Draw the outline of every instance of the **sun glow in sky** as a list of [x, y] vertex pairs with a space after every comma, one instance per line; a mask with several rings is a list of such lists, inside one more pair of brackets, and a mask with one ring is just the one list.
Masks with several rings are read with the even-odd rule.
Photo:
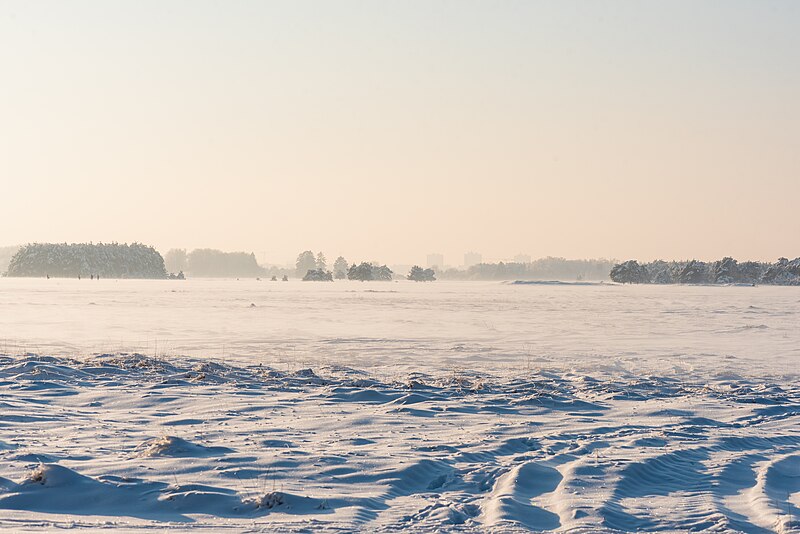
[[285, 263], [307, 248], [348, 258], [421, 263], [428, 252], [443, 252], [448, 263], [458, 264], [464, 251], [477, 249], [488, 259], [506, 259], [519, 252], [540, 256], [639, 258], [764, 259], [799, 255], [800, 137], [800, 3], [789, 1], [555, 2], [473, 1], [336, 2], [186, 1], [0, 1], [0, 246], [36, 241], [141, 241], [161, 249], [206, 247], [251, 251], [273, 263]]

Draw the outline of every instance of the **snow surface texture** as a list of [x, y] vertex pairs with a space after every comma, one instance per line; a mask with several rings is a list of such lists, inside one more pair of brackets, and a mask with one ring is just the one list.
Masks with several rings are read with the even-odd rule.
[[[165, 530], [340, 532], [360, 531], [687, 531], [798, 532], [800, 528], [800, 388], [796, 369], [800, 356], [800, 288], [574, 286], [459, 283], [292, 284], [223, 281], [159, 282], [0, 281], [0, 336], [8, 354], [0, 361], [0, 531], [78, 527]], [[149, 352], [120, 354], [126, 341], [150, 332]], [[90, 355], [100, 344], [112, 347], [108, 355]]]

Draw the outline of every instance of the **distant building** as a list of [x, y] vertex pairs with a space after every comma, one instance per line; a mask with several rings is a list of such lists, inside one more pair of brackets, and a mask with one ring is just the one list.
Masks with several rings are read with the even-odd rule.
[[513, 261], [516, 263], [524, 264], [532, 262], [531, 261], [531, 256], [526, 254], [519, 254], [514, 257]]
[[427, 254], [427, 263], [426, 267], [433, 268], [444, 269], [444, 258], [442, 254], [437, 253]]
[[482, 263], [482, 256], [480, 253], [472, 252], [468, 252], [464, 254], [464, 267], [468, 268], [475, 265]]

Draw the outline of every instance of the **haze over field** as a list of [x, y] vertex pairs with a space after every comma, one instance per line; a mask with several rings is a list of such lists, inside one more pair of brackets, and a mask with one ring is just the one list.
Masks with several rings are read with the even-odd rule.
[[357, 0], [227, 0], [0, 0], [0, 531], [229, 532], [599, 533], [652, 532], [800, 533], [800, 143], [800, 1]]
[[432, 251], [453, 259], [472, 249], [495, 261], [521, 252], [542, 256], [668, 259], [735, 257], [768, 261], [791, 254], [800, 228], [795, 208], [800, 189], [797, 142], [800, 111], [800, 4], [788, 1], [758, 2], [335, 2], [27, 2], [6, 0], [0, 4], [0, 172], [4, 202], [0, 245], [30, 242], [141, 241], [164, 251], [176, 247], [255, 251], [259, 259], [283, 265], [307, 248], [352, 258], [369, 255], [390, 263], [420, 261]]

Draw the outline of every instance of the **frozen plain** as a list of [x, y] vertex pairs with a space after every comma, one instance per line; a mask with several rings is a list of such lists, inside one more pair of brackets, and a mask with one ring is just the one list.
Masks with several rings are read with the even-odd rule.
[[17, 531], [62, 528], [288, 532], [411, 531], [671, 531], [800, 532], [800, 288], [508, 284], [485, 282], [289, 283], [248, 280], [120, 281], [0, 279], [0, 530]]

